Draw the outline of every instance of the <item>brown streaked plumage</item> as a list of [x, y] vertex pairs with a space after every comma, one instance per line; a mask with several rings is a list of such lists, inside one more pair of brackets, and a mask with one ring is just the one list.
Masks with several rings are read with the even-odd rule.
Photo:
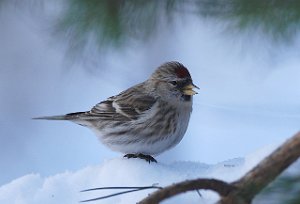
[[61, 120], [68, 120], [87, 127], [93, 130], [97, 135], [101, 142], [113, 150], [125, 153], [127, 158], [141, 158], [150, 161], [157, 161], [150, 155], [157, 155], [173, 147], [181, 141], [186, 131], [192, 109], [192, 96], [197, 93], [192, 88], [199, 88], [193, 84], [189, 71], [180, 62], [167, 62], [158, 67], [149, 79], [128, 89], [97, 104], [89, 111], [73, 113], [64, 115], [35, 118], [36, 119]]

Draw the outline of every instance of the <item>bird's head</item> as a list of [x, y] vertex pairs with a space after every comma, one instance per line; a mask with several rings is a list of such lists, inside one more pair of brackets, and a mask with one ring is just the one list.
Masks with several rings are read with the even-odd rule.
[[200, 89], [195, 85], [194, 85], [190, 74], [187, 68], [182, 65], [181, 63], [177, 62], [167, 62], [158, 67], [154, 73], [153, 73], [148, 81], [152, 89], [154, 89], [158, 96], [166, 100], [176, 100], [173, 102], [182, 101], [187, 102], [191, 101], [192, 96], [196, 94], [195, 88]]

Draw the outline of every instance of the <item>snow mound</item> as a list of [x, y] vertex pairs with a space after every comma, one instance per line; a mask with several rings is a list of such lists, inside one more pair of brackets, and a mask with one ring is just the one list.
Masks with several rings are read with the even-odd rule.
[[[215, 178], [230, 182], [239, 178], [246, 172], [255, 165], [274, 148], [274, 146], [265, 148], [245, 158], [239, 158], [233, 159], [212, 165], [194, 162], [188, 162], [184, 161], [167, 164], [161, 163], [148, 163], [139, 159], [134, 159], [118, 158], [107, 161], [100, 165], [96, 166], [89, 166], [74, 172], [68, 171], [48, 177], [44, 177], [38, 174], [30, 174], [16, 179], [0, 187], [0, 203], [23, 204], [56, 204], [58, 203], [71, 204], [84, 200], [98, 197], [121, 191], [106, 190], [87, 192], [79, 192], [86, 189], [98, 187], [121, 186], [148, 186], [156, 183], [160, 186], [165, 186], [170, 184], [188, 179], [199, 178]], [[168, 200], [163, 203], [213, 203], [218, 199], [218, 195], [211, 191], [201, 191], [202, 198], [195, 192], [186, 193]], [[145, 197], [154, 190], [151, 189], [122, 195], [91, 203], [105, 203], [122, 204], [135, 203]]]

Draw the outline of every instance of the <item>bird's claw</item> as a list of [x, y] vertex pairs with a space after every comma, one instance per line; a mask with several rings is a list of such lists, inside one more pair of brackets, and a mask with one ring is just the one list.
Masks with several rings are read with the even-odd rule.
[[144, 160], [150, 163], [153, 162], [157, 163], [157, 161], [150, 155], [145, 155], [140, 153], [138, 154], [127, 154], [123, 156], [129, 159], [132, 158], [139, 158]]

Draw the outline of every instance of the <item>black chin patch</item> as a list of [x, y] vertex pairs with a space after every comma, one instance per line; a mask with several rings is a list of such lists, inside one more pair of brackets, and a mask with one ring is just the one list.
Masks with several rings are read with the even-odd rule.
[[182, 97], [184, 100], [185, 101], [191, 101], [191, 96], [189, 95], [182, 95]]

